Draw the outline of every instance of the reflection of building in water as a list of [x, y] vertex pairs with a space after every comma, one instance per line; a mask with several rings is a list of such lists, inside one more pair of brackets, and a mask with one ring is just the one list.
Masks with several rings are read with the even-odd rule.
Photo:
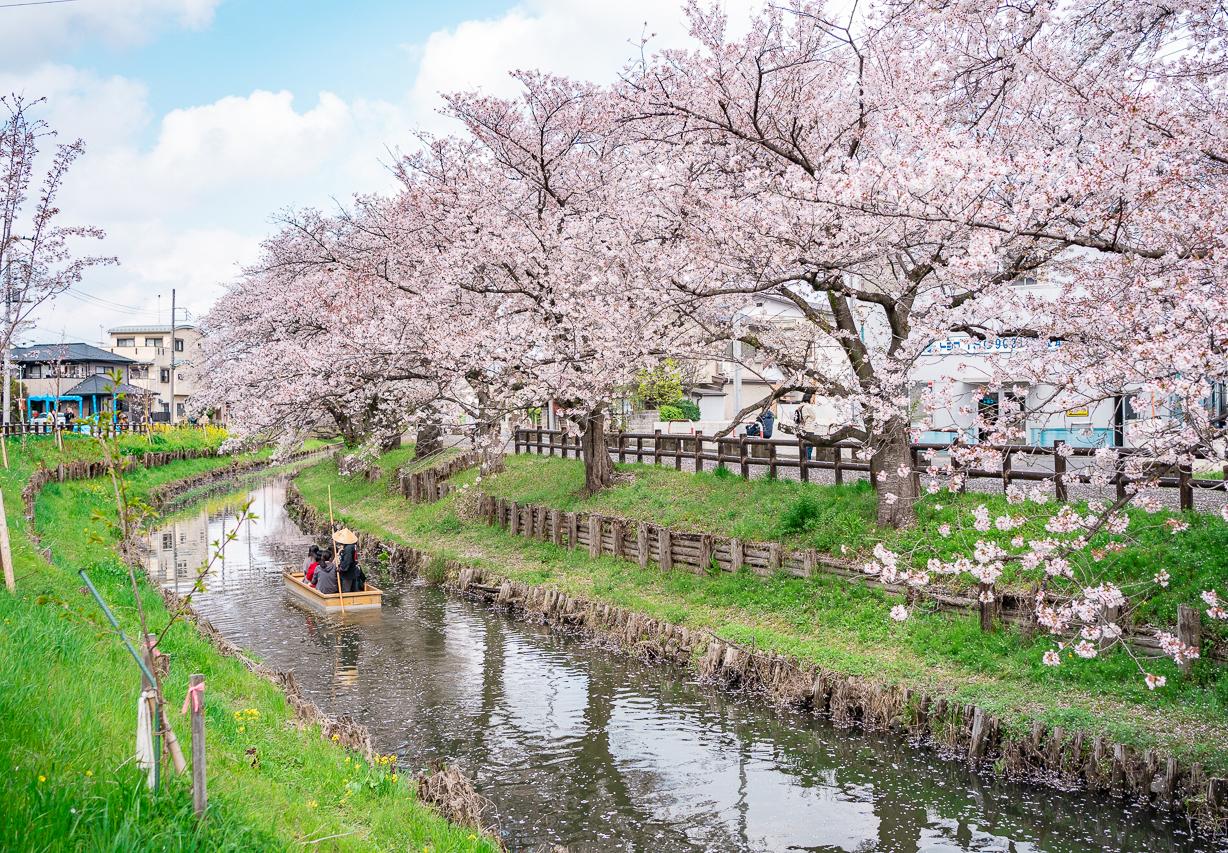
[[[284, 509], [285, 483], [271, 480], [247, 495], [253, 502], [251, 508], [254, 517], [238, 527], [236, 538], [227, 544], [206, 575], [206, 585], [227, 587], [255, 574], [279, 573], [300, 563], [310, 539], [299, 532], [289, 519]], [[219, 504], [204, 504], [193, 514], [179, 517], [151, 533], [147, 541], [146, 564], [150, 576], [182, 593], [190, 589], [200, 571], [213, 556], [216, 545], [235, 532], [242, 506], [240, 500], [227, 500]]]

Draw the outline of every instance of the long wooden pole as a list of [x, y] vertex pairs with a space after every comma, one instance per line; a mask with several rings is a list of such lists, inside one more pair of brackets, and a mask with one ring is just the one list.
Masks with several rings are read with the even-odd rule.
[[8, 531], [6, 513], [3, 501], [3, 496], [0, 492], [0, 561], [3, 565], [3, 571], [6, 588], [10, 594], [15, 594], [15, 578]]
[[330, 544], [336, 565], [336, 570], [339, 600], [342, 615], [345, 614], [344, 596], [342, 588], [342, 583], [340, 575], [340, 555], [337, 550], [337, 543], [333, 535], [336, 531], [333, 512], [333, 506], [330, 483], [328, 487], [328, 495], [330, 522]]

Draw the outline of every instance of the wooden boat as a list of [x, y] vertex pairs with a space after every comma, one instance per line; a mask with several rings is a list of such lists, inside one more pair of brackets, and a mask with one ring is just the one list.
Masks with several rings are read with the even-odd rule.
[[343, 604], [345, 612], [374, 610], [382, 607], [382, 591], [368, 583], [362, 592], [324, 594], [304, 582], [304, 572], [284, 572], [283, 577], [285, 589], [301, 602], [319, 611], [330, 613], [341, 613]]

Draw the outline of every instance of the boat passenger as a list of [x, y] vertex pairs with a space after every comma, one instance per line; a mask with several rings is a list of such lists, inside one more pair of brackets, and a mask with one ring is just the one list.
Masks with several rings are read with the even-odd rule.
[[332, 558], [334, 553], [331, 549], [323, 554], [323, 558], [318, 564], [315, 575], [316, 587], [320, 593], [328, 595], [337, 593], [339, 589], [338, 584], [339, 579], [336, 564]]
[[318, 545], [312, 544], [309, 548], [307, 556], [304, 561], [304, 583], [314, 586], [314, 577], [319, 564], [322, 558], [322, 553]]
[[357, 536], [348, 528], [344, 528], [333, 534], [333, 541], [341, 548], [338, 564], [338, 571], [342, 592], [347, 593], [362, 591], [360, 579], [360, 572], [356, 557], [356, 548]]

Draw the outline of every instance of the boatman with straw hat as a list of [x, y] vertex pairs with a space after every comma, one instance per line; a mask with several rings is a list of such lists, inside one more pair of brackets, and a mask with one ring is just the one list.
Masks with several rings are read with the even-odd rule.
[[361, 591], [363, 587], [362, 578], [356, 556], [357, 535], [347, 527], [333, 533], [333, 541], [339, 549], [338, 572], [342, 593], [348, 593]]

